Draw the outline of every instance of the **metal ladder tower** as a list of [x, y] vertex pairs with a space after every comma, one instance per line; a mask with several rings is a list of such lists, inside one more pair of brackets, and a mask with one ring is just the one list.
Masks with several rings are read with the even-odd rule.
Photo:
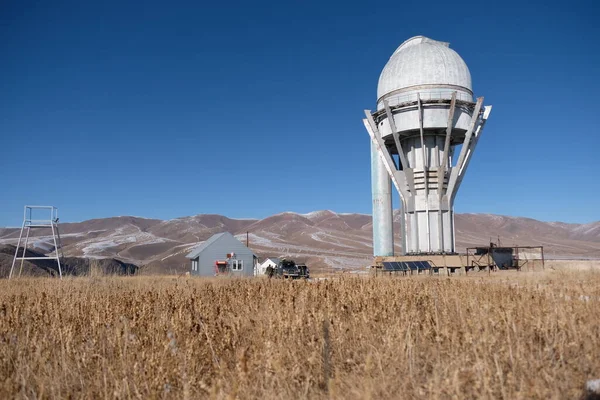
[[[16, 248], [9, 276], [10, 280], [13, 276], [16, 261], [20, 260], [19, 278], [21, 276], [24, 260], [49, 260], [56, 259], [58, 266], [59, 276], [62, 280], [61, 258], [64, 258], [62, 250], [62, 246], [58, 226], [58, 209], [53, 206], [26, 206], [24, 208], [24, 215], [23, 222], [18, 242]], [[36, 228], [51, 229], [54, 246], [54, 256], [42, 257], [27, 257], [27, 252], [28, 240], [30, 236], [30, 230]], [[34, 210], [43, 210], [49, 213], [49, 219], [33, 219], [34, 215]], [[25, 229], [27, 230], [24, 241], [23, 251], [21, 257], [18, 256], [19, 250]]]

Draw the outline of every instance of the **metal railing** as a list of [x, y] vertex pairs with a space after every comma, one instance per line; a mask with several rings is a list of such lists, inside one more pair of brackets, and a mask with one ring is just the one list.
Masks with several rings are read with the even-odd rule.
[[426, 92], [416, 92], [394, 96], [390, 97], [386, 99], [389, 105], [395, 105], [403, 103], [416, 102], [419, 96], [422, 101], [435, 100], [451, 100], [453, 92], [456, 92], [456, 100], [462, 101], [473, 102], [473, 96], [467, 93], [453, 90], [446, 90], [448, 91]]

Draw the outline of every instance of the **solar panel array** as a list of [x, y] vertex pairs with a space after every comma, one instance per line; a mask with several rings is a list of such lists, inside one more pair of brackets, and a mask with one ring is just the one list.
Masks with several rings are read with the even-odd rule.
[[430, 263], [427, 261], [408, 261], [404, 262], [383, 262], [383, 271], [398, 271], [403, 272], [416, 271], [429, 270], [432, 268]]

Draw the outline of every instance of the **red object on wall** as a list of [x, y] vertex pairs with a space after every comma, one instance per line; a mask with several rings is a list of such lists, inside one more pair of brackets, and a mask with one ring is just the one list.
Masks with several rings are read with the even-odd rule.
[[[228, 265], [228, 261], [216, 260], [215, 263], [215, 275], [228, 274], [229, 272], [227, 267]], [[219, 266], [220, 267], [221, 267], [224, 266], [223, 270], [220, 270]]]

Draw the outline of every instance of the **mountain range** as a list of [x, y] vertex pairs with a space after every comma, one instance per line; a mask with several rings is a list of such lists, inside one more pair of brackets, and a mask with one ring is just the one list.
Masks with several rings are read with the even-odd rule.
[[[356, 270], [369, 265], [372, 260], [372, 220], [370, 215], [349, 213], [341, 213], [325, 210], [304, 214], [285, 212], [262, 219], [232, 219], [221, 215], [207, 214], [164, 220], [128, 216], [94, 219], [76, 223], [60, 223], [60, 232], [65, 256], [92, 258], [113, 258], [141, 266], [141, 271], [152, 273], [183, 272], [189, 270], [185, 255], [193, 248], [217, 232], [229, 231], [250, 247], [260, 258], [285, 256], [307, 263], [313, 270], [336, 269]], [[584, 224], [540, 221], [528, 218], [503, 216], [487, 214], [457, 214], [455, 223], [456, 229], [457, 251], [463, 251], [467, 247], [500, 241], [502, 245], [543, 245], [547, 257], [568, 259], [581, 258], [600, 258], [600, 221]], [[53, 244], [47, 230], [43, 232], [32, 230], [31, 249], [43, 253], [53, 252]], [[14, 228], [0, 228], [0, 244], [16, 244], [20, 229]], [[396, 247], [399, 252], [399, 224], [396, 223]]]

